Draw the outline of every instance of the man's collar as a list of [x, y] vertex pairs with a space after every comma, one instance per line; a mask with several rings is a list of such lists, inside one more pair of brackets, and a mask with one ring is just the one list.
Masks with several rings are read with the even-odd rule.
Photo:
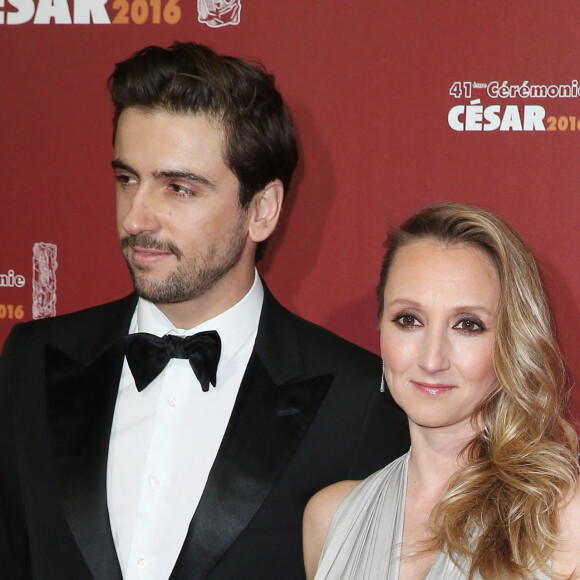
[[264, 290], [257, 271], [255, 271], [254, 283], [246, 295], [237, 303], [222, 313], [190, 329], [179, 329], [175, 327], [156, 305], [142, 298], [139, 298], [135, 316], [132, 323], [130, 332], [146, 332], [159, 336], [170, 334], [181, 336], [187, 336], [206, 330], [216, 330], [220, 335], [222, 342], [222, 358], [226, 360], [233, 356], [249, 337], [256, 332], [261, 312], [264, 294]]

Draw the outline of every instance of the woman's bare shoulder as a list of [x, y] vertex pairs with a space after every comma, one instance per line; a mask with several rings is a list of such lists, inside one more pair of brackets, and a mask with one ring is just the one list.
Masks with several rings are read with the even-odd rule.
[[355, 486], [356, 487], [361, 481], [349, 480], [344, 480], [331, 485], [319, 491], [311, 498], [306, 507], [304, 515], [304, 524], [312, 524], [325, 530], [325, 536], [328, 531], [333, 517], [339, 505]]
[[329, 486], [316, 493], [309, 501], [304, 512], [303, 529], [303, 540], [305, 567], [308, 580], [314, 577], [325, 540], [335, 513], [339, 505], [350, 492], [360, 481], [344, 480]]
[[560, 509], [559, 518], [559, 538], [557, 546], [552, 556], [552, 569], [555, 578], [559, 575], [566, 577], [580, 578], [580, 486], [577, 486], [571, 500]]

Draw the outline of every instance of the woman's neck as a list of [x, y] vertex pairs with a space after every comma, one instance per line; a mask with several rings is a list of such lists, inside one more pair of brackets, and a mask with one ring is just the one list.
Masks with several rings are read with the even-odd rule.
[[411, 443], [412, 449], [408, 468], [409, 482], [413, 481], [413, 485], [433, 491], [437, 490], [440, 495], [454, 473], [464, 465], [466, 460], [461, 453], [467, 443], [474, 437], [475, 433], [470, 423], [438, 428], [427, 428], [416, 425], [410, 423]]

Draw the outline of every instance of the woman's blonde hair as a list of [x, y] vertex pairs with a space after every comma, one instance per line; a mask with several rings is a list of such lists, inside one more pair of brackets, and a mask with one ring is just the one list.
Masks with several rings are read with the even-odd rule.
[[477, 207], [453, 203], [440, 203], [425, 208], [413, 216], [399, 228], [391, 229], [385, 245], [388, 250], [383, 262], [378, 289], [379, 316], [382, 316], [385, 285], [393, 259], [402, 247], [418, 239], [432, 238], [449, 245], [464, 244], [482, 250], [491, 260], [499, 275], [500, 293], [493, 357], [496, 379], [490, 391], [475, 410], [473, 418], [482, 429], [462, 451], [468, 462], [454, 476], [445, 494], [432, 511], [433, 541], [429, 548], [447, 551], [456, 562], [470, 562], [466, 575], [471, 580], [477, 572], [484, 578], [534, 578], [533, 571], [539, 569], [549, 573], [548, 560], [556, 545], [558, 533], [558, 508], [566, 503], [578, 480], [578, 436], [566, 418], [569, 389], [568, 373], [556, 339], [553, 321], [546, 293], [537, 264], [529, 248], [517, 233], [498, 217]]

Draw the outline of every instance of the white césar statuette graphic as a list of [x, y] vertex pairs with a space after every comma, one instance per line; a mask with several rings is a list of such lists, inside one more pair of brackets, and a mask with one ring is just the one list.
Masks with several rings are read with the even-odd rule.
[[38, 242], [33, 245], [33, 272], [32, 293], [33, 297], [32, 310], [33, 319], [51, 317], [56, 315], [57, 285], [56, 270], [58, 266], [57, 257], [57, 246], [50, 243]]
[[238, 25], [240, 21], [241, 11], [241, 0], [197, 0], [198, 16], [198, 21], [210, 27], [214, 28], [232, 25]]

